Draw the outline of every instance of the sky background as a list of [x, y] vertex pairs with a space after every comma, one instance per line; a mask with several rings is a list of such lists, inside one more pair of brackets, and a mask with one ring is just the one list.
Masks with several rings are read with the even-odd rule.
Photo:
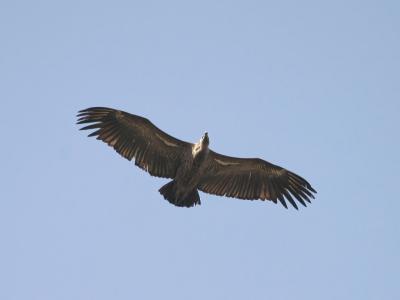
[[[86, 1], [4, 1], [0, 3], [0, 97], [1, 101], [0, 194], [0, 298], [5, 300], [156, 299], [400, 299], [400, 224], [399, 219], [400, 139], [400, 1]], [[75, 117], [77, 111], [90, 106], [109, 106], [144, 116], [168, 133], [186, 141], [196, 142], [205, 130], [209, 132], [211, 149], [224, 154], [243, 157], [260, 157], [294, 171], [309, 180], [318, 192], [316, 200], [306, 208], [287, 210], [271, 202], [244, 201], [201, 194], [202, 205], [191, 209], [173, 207], [156, 191], [168, 180], [151, 177], [102, 143], [79, 132]]]

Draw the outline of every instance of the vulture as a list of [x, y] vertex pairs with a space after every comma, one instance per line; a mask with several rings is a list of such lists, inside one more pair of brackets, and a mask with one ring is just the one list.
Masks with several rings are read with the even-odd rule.
[[201, 204], [198, 190], [211, 194], [249, 200], [269, 200], [275, 203], [279, 202], [287, 209], [287, 200], [294, 208], [298, 209], [297, 202], [304, 206], [312, 200], [316, 192], [306, 180], [293, 172], [259, 158], [239, 158], [223, 155], [213, 151], [209, 147], [209, 137], [207, 131], [196, 144], [191, 143], [180, 140], [162, 131], [146, 118], [119, 110], [103, 107], [93, 107], [79, 111], [77, 117], [77, 124], [86, 124], [79, 130], [96, 130], [88, 135], [93, 136], [111, 146], [122, 156], [153, 176], [173, 179], [159, 189], [160, 194], [173, 205], [180, 207], [191, 207]]

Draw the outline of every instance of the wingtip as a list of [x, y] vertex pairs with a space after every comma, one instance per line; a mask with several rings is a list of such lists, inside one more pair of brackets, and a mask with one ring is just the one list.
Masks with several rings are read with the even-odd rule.
[[114, 109], [106, 107], [87, 107], [89, 108], [82, 109], [78, 111], [77, 116], [87, 114], [91, 112], [109, 111], [113, 111]]
[[311, 191], [316, 194], [317, 192], [309, 183], [307, 187], [310, 191]]
[[282, 197], [278, 197], [279, 202], [287, 209], [288, 209], [288, 207], [286, 203], [284, 198], [281, 196]]
[[90, 107], [88, 108], [82, 109], [78, 111], [77, 116], [81, 115], [86, 114], [93, 108]]

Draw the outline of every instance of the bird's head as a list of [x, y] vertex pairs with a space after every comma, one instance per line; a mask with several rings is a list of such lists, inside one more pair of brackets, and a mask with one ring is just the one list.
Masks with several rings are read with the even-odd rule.
[[205, 146], [208, 147], [209, 143], [209, 141], [208, 132], [205, 132], [200, 141], [200, 143], [203, 145], [201, 146]]

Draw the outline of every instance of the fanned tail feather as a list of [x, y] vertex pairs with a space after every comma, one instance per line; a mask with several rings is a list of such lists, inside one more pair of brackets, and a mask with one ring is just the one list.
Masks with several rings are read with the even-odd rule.
[[162, 194], [164, 198], [170, 202], [172, 204], [179, 207], [190, 207], [201, 204], [199, 195], [197, 189], [195, 189], [188, 194], [185, 198], [179, 197], [176, 190], [176, 182], [173, 180], [163, 186], [159, 189], [160, 194]]

